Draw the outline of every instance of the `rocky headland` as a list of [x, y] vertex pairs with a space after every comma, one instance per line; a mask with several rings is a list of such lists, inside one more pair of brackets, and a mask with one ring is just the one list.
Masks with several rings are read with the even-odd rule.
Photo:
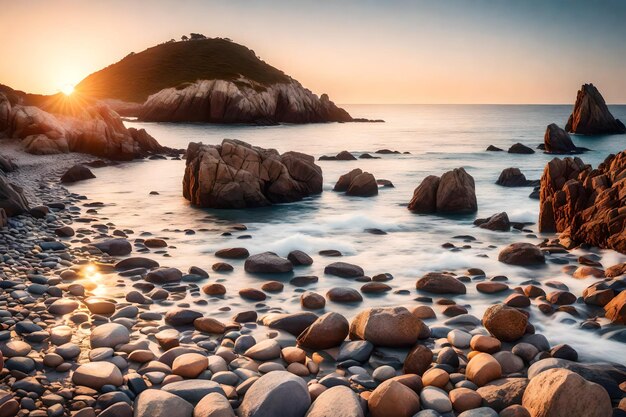
[[77, 85], [76, 90], [81, 95], [104, 101], [124, 116], [135, 116], [144, 121], [268, 124], [292, 123], [350, 122], [354, 119], [344, 110], [335, 105], [326, 94], [316, 95], [292, 78], [258, 58], [252, 50], [228, 40], [219, 38], [209, 39], [205, 38], [191, 41], [169, 42], [155, 46], [139, 53], [131, 53], [123, 59], [87, 77]]

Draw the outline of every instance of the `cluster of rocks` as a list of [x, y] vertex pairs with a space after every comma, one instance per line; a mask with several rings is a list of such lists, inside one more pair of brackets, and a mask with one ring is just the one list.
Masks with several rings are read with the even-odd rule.
[[[491, 306], [480, 319], [450, 298], [438, 300], [446, 320], [441, 324], [426, 325], [437, 315], [426, 296], [410, 307], [365, 308], [350, 319], [334, 312], [313, 313], [324, 308], [324, 297], [309, 291], [301, 293], [303, 312], [287, 313], [256, 304], [257, 309], [236, 312], [229, 322], [192, 308], [180, 295], [189, 291], [198, 301], [226, 295], [226, 288], [217, 281], [200, 288], [196, 283], [210, 278], [208, 272], [192, 266], [186, 274], [145, 257], [118, 258], [138, 249], [167, 247], [166, 239], [137, 237], [133, 245], [126, 237], [134, 232], [97, 223], [97, 205], [54, 184], [37, 190], [48, 202], [10, 220], [10, 227], [0, 231], [3, 262], [0, 301], [6, 308], [0, 316], [0, 360], [4, 369], [0, 376], [0, 415], [107, 417], [171, 415], [176, 417], [243, 416], [440, 416], [453, 413], [463, 416], [494, 416], [609, 415], [624, 395], [618, 384], [626, 378], [626, 369], [612, 365], [578, 363], [578, 353], [568, 345], [550, 346], [547, 339], [533, 330], [533, 305], [546, 315], [549, 309], [572, 312], [577, 297], [562, 288], [543, 294], [542, 284], [531, 279], [525, 287], [509, 288], [504, 276], [487, 280], [484, 271], [473, 268], [464, 276], [432, 271], [415, 282], [419, 293], [452, 296], [466, 293], [470, 284], [484, 294], [509, 294], [505, 301]], [[226, 260], [245, 260], [244, 269], [250, 274], [285, 274], [314, 262], [305, 252], [293, 251], [285, 258], [270, 252], [251, 255], [244, 247], [219, 249], [214, 256]], [[606, 316], [625, 321], [623, 276], [626, 266], [622, 264], [602, 272], [615, 278], [597, 282], [585, 292], [584, 303], [597, 307], [608, 290], [619, 294], [622, 304], [606, 303]], [[538, 246], [522, 243], [502, 249], [500, 261], [515, 265], [531, 266], [545, 262], [544, 253], [557, 252], [557, 244]], [[326, 264], [325, 274], [381, 286], [393, 278], [389, 273], [369, 279], [360, 266], [343, 262]], [[97, 297], [94, 275], [103, 274], [105, 279], [128, 278], [133, 288], [123, 290], [123, 298]], [[281, 281], [266, 281], [260, 289], [240, 289], [240, 297], [260, 303], [269, 295], [283, 290]], [[345, 301], [351, 287], [340, 287], [326, 297]], [[598, 268], [572, 271], [575, 276], [600, 275]], [[89, 216], [81, 215], [80, 204], [90, 209]], [[92, 227], [75, 226], [92, 222]], [[592, 260], [580, 260], [584, 267]]]
[[585, 243], [598, 247], [614, 249], [622, 253], [626, 253], [626, 215], [623, 211], [625, 206], [624, 187], [626, 179], [626, 150], [616, 155], [611, 155], [594, 170], [577, 158], [554, 159], [546, 165], [541, 180], [539, 232], [560, 232], [565, 246], [570, 247], [576, 244]]
[[[346, 161], [357, 160], [353, 153], [346, 150], [344, 150], [335, 155], [323, 155], [318, 158], [321, 161]], [[396, 150], [384, 149], [380, 149], [374, 152], [374, 154], [379, 155], [392, 155], [411, 154], [408, 151], [402, 152]], [[380, 156], [374, 156], [368, 152], [364, 152], [357, 157], [360, 159], [380, 159]]]
[[352, 122], [352, 118], [345, 110], [335, 105], [325, 93], [318, 97], [295, 80], [263, 86], [253, 80], [241, 77], [235, 81], [214, 79], [210, 80], [198, 80], [180, 87], [165, 88], [149, 96], [140, 109], [138, 116], [140, 120], [149, 121], [229, 123], [249, 123], [266, 125], [283, 123]]
[[321, 168], [316, 165], [312, 156], [296, 152], [287, 152], [280, 155], [275, 149], [263, 149], [238, 140], [224, 139], [220, 145], [206, 145], [190, 142], [186, 154], [186, 166], [183, 184], [183, 196], [193, 204], [201, 207], [224, 208], [239, 208], [267, 206], [272, 204], [298, 201], [305, 197], [322, 192], [323, 179]]
[[416, 213], [438, 213], [459, 214], [472, 213], [477, 211], [477, 204], [474, 179], [461, 167], [445, 173], [440, 177], [432, 175], [426, 177], [415, 190], [412, 198], [408, 205], [408, 209]]
[[80, 152], [116, 160], [130, 160], [148, 155], [164, 153], [175, 153], [175, 151], [162, 146], [143, 129], [126, 128], [118, 114], [102, 103], [83, 102], [79, 100], [72, 101], [71, 112], [53, 112], [58, 111], [65, 111], [65, 107], [55, 101], [74, 99], [54, 96], [49, 99], [50, 103], [44, 108], [28, 104], [28, 96], [11, 90], [0, 92], [0, 136], [20, 139], [25, 151], [32, 154], [56, 154], [72, 152]]
[[378, 184], [374, 176], [368, 172], [364, 172], [359, 168], [357, 168], [341, 176], [335, 185], [332, 191], [341, 192], [345, 192], [346, 195], [364, 197], [368, 197], [378, 195]]

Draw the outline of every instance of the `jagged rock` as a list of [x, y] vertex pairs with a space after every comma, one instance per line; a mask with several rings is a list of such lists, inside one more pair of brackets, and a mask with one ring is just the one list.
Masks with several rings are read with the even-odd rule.
[[0, 228], [2, 228], [7, 227], [8, 223], [8, 217], [4, 208], [0, 208]]
[[538, 181], [527, 180], [524, 174], [520, 170], [520, 169], [515, 167], [511, 167], [503, 170], [495, 184], [507, 187], [517, 187], [532, 186], [537, 185]]
[[573, 143], [570, 136], [567, 132], [553, 123], [547, 127], [544, 137], [544, 149], [546, 153], [563, 154], [567, 154], [577, 152], [577, 147]]
[[21, 214], [29, 210], [29, 205], [23, 193], [22, 188], [14, 184], [10, 183], [4, 175], [0, 172], [0, 208], [4, 209], [6, 215], [10, 217]]
[[431, 176], [426, 177], [419, 186], [415, 189], [413, 197], [409, 203], [408, 207], [411, 211], [419, 213], [455, 213], [459, 214], [466, 213], [474, 213], [477, 209], [474, 178], [462, 168], [458, 168], [444, 173], [441, 177]]
[[68, 169], [63, 175], [60, 179], [62, 183], [72, 183], [92, 178], [96, 178], [89, 168], [79, 164], [77, 164]]
[[614, 323], [619, 324], [626, 324], [626, 290], [623, 290], [615, 297], [608, 303], [604, 306], [605, 312], [605, 316]]
[[241, 141], [225, 139], [221, 145], [206, 145], [190, 142], [187, 151], [186, 169], [183, 184], [183, 195], [196, 206], [218, 208], [239, 208], [267, 206], [276, 203], [283, 203], [297, 201], [307, 196], [321, 192], [323, 182], [321, 168], [315, 164], [313, 157], [298, 152], [287, 152], [281, 155], [275, 150], [255, 147]]
[[508, 216], [506, 212], [504, 212], [495, 214], [488, 218], [475, 219], [474, 224], [482, 228], [490, 230], [499, 231], [509, 231], [511, 224], [509, 220]]
[[138, 129], [131, 127], [127, 129], [133, 139], [137, 144], [141, 150], [145, 152], [160, 153], [166, 150], [163, 146], [161, 146], [155, 138], [148, 134], [146, 130], [142, 128]]
[[[144, 135], [139, 135], [137, 141], [125, 127], [118, 114], [105, 105], [101, 104], [88, 104], [78, 108], [75, 113], [68, 115], [49, 113], [38, 107], [18, 105], [12, 107], [10, 133], [13, 137], [21, 139], [27, 152], [35, 154], [52, 154], [72, 152], [81, 152], [117, 160], [131, 160], [155, 148], [156, 140], [148, 141]], [[148, 149], [143, 148], [147, 144]]]
[[561, 237], [569, 238], [573, 243], [585, 243], [595, 246], [613, 249], [626, 254], [626, 216], [623, 212], [624, 208], [624, 184], [626, 184], [626, 150], [614, 155], [610, 155], [595, 170], [578, 158], [555, 158], [546, 165], [541, 180], [539, 227], [539, 232], [562, 232]]
[[620, 120], [613, 117], [608, 108], [601, 94], [593, 84], [584, 84], [578, 92], [573, 112], [570, 116], [565, 127], [566, 131], [573, 133], [588, 135], [601, 134], [621, 134], [626, 133], [626, 128]]
[[8, 97], [4, 94], [0, 94], [0, 134], [4, 133], [9, 129], [11, 121], [11, 114], [12, 106], [10, 101]]
[[338, 107], [324, 94], [318, 97], [295, 80], [266, 86], [262, 86], [252, 80], [242, 77], [235, 81], [219, 80], [199, 80], [182, 88], [176, 87], [166, 88], [150, 96], [143, 105], [139, 114], [139, 120], [148, 121], [238, 123], [270, 124], [283, 123], [349, 122], [353, 120], [346, 111]]

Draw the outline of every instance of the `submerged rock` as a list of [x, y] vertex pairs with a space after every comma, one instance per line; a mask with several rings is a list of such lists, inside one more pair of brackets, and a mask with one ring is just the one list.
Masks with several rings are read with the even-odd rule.
[[183, 196], [193, 204], [201, 207], [224, 208], [241, 208], [267, 206], [273, 204], [297, 201], [309, 195], [321, 193], [323, 181], [321, 168], [315, 164], [313, 157], [298, 152], [287, 152], [281, 155], [276, 150], [259, 148], [237, 140], [224, 139], [220, 145], [206, 145], [191, 142], [188, 147], [185, 174], [183, 184]]
[[466, 294], [466, 288], [464, 284], [453, 276], [441, 273], [430, 272], [421, 277], [416, 283], [416, 289], [426, 292], [437, 294]]
[[522, 242], [510, 244], [499, 253], [498, 259], [499, 261], [507, 264], [523, 266], [540, 265], [545, 263], [545, 257], [538, 247], [529, 243]]
[[578, 92], [573, 112], [570, 116], [565, 127], [566, 131], [573, 133], [588, 135], [603, 134], [621, 134], [626, 133], [626, 128], [620, 120], [613, 117], [608, 108], [602, 96], [596, 87], [592, 84], [583, 84], [581, 88]]
[[481, 228], [490, 230], [499, 231], [509, 231], [511, 226], [508, 216], [506, 212], [504, 212], [495, 214], [488, 218], [480, 219], [476, 219], [473, 223]]
[[271, 252], [263, 252], [265, 253], [256, 254], [251, 256], [246, 259], [244, 266], [245, 271], [251, 273], [287, 273], [293, 271], [293, 264], [287, 259], [281, 257]]

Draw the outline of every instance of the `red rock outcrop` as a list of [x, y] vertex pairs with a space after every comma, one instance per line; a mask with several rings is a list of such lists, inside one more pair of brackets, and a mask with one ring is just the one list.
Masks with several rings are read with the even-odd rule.
[[417, 213], [444, 213], [455, 214], [472, 213], [477, 211], [477, 204], [474, 179], [462, 168], [458, 168], [442, 174], [441, 178], [432, 175], [425, 178], [422, 182], [415, 190], [412, 198], [408, 205], [408, 209]]
[[584, 84], [578, 92], [576, 101], [573, 112], [570, 116], [565, 127], [566, 131], [573, 133], [588, 135], [601, 134], [621, 134], [626, 133], [626, 128], [620, 120], [613, 117], [608, 108], [601, 94], [593, 84]]
[[586, 243], [595, 246], [613, 249], [626, 254], [626, 150], [615, 155], [611, 155], [594, 170], [578, 158], [553, 159], [546, 165], [541, 180], [539, 228], [540, 232], [560, 232], [563, 243], [569, 238], [571, 244]]
[[200, 143], [190, 143], [187, 150], [186, 168], [183, 183], [183, 196], [193, 204], [201, 207], [224, 208], [239, 208], [267, 206], [272, 204], [298, 201], [307, 196], [322, 192], [323, 181], [321, 168], [315, 164], [312, 156], [296, 152], [286, 152], [281, 155], [275, 149], [263, 149], [238, 140], [224, 139], [220, 145], [204, 145]]

